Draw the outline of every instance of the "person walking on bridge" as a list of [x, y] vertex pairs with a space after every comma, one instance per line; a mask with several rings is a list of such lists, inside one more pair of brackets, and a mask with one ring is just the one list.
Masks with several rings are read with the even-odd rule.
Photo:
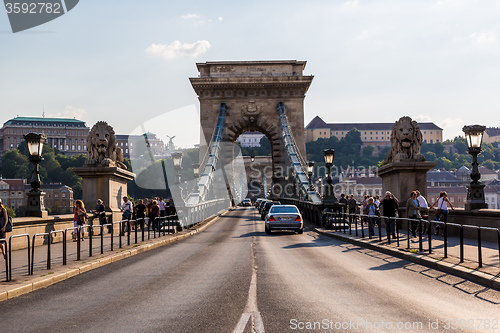
[[421, 218], [420, 211], [419, 213], [420, 206], [419, 202], [417, 199], [417, 195], [416, 191], [412, 191], [410, 197], [407, 201], [406, 206], [407, 217], [412, 220], [411, 221], [411, 226], [410, 230], [412, 234], [413, 237], [416, 237], [416, 233], [418, 224], [419, 223], [417, 219]]
[[383, 197], [380, 202], [380, 207], [382, 207], [382, 214], [387, 218], [386, 225], [388, 235], [390, 231], [393, 238], [396, 238], [395, 229], [395, 220], [396, 214], [398, 210], [398, 199], [388, 190]]
[[74, 241], [77, 241], [77, 236], [81, 231], [81, 240], [84, 241], [84, 237], [85, 233], [84, 225], [88, 216], [87, 215], [84, 204], [82, 200], [76, 200], [74, 206], [74, 221], [75, 233], [73, 233], [74, 239]]
[[[6, 239], [6, 228], [8, 220], [8, 215], [7, 211], [0, 198], [0, 239]], [[4, 245], [2, 244], [6, 242], [7, 241], [0, 241], [0, 249], [5, 260], [6, 258], [6, 249], [4, 249]]]

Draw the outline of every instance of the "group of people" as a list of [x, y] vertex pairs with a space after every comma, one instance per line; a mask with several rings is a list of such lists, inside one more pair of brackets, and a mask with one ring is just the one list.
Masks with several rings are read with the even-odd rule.
[[[398, 215], [399, 205], [399, 200], [388, 190], [382, 198], [377, 195], [374, 197], [366, 195], [360, 205], [355, 199], [352, 193], [348, 199], [343, 193], [338, 201], [345, 206], [351, 223], [355, 221], [355, 214], [359, 212], [366, 216], [366, 221], [369, 222], [369, 232], [372, 237], [374, 234], [374, 226], [380, 222], [381, 215], [387, 218], [386, 222], [388, 231], [395, 239], [395, 219]], [[436, 221], [447, 222], [448, 208], [454, 209], [445, 191], [440, 192], [439, 197], [434, 204], [429, 206], [426, 199], [421, 195], [420, 191], [416, 190], [410, 193], [410, 196], [406, 202], [406, 210], [407, 216], [410, 220], [410, 231], [413, 237], [417, 236], [418, 227], [420, 219], [427, 219], [429, 210], [436, 205]], [[433, 233], [437, 236], [442, 228], [441, 223], [437, 223]], [[427, 224], [424, 224], [424, 228], [423, 233], [427, 232]]]
[[[139, 199], [136, 205], [125, 196], [122, 199], [121, 211], [123, 224], [122, 229], [122, 233], [126, 232], [127, 221], [130, 221], [131, 227], [135, 229], [137, 220], [143, 219], [146, 224], [152, 220], [151, 227], [155, 230], [159, 229], [159, 224], [158, 217], [166, 216], [166, 211], [168, 207], [173, 207], [173, 202], [171, 198], [165, 201], [160, 196], [153, 199]], [[89, 215], [82, 200], [76, 200], [74, 204], [74, 228], [79, 231], [73, 233], [73, 240], [77, 241], [78, 232], [80, 232], [80, 237], [83, 242], [85, 239], [85, 229], [81, 227], [85, 225]], [[106, 211], [105, 206], [102, 200], [98, 198], [96, 209], [89, 212], [98, 217], [101, 228], [101, 233], [105, 233], [104, 225], [107, 224]]]

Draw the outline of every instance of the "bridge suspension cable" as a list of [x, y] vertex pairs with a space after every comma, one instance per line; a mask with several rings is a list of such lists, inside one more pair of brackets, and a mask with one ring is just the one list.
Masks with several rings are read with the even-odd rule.
[[306, 173], [307, 167], [306, 162], [300, 153], [300, 151], [297, 147], [293, 134], [289, 126], [289, 122], [285, 112], [286, 110], [283, 102], [278, 102], [278, 108], [282, 137], [288, 161], [292, 169], [292, 175], [297, 183], [298, 187], [297, 191], [299, 196], [314, 203], [321, 203], [322, 200], [317, 191], [311, 189], [310, 183]]
[[219, 114], [216, 126], [215, 127], [207, 150], [201, 164], [203, 168], [203, 172], [198, 181], [198, 191], [189, 194], [186, 200], [186, 205], [194, 205], [207, 200], [210, 192], [213, 188], [215, 177], [216, 168], [220, 157], [221, 146], [226, 114], [226, 103], [221, 103], [219, 110]]

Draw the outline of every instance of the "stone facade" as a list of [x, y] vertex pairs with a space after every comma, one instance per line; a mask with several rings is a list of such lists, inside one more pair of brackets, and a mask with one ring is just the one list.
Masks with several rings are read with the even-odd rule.
[[[243, 133], [247, 131], [258, 131], [267, 136], [271, 143], [273, 167], [275, 175], [279, 165], [284, 165], [284, 149], [281, 137], [278, 111], [277, 110], [278, 102], [283, 102], [286, 108], [286, 113], [300, 153], [305, 157], [304, 114], [304, 100], [305, 96], [314, 76], [304, 76], [303, 71], [306, 61], [266, 61], [216, 62], [198, 63], [197, 67], [200, 73], [199, 77], [189, 79], [200, 101], [200, 118], [201, 126], [200, 149], [200, 161], [204, 156], [211, 138], [218, 117], [218, 113], [221, 103], [226, 103], [227, 109], [224, 137], [224, 141], [232, 143]], [[232, 159], [232, 151], [228, 150], [225, 154], [228, 159]]]

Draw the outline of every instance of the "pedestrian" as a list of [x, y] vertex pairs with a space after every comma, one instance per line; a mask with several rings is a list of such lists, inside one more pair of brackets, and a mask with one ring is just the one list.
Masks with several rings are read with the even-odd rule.
[[134, 208], [134, 209], [138, 223], [140, 221], [142, 228], [144, 228], [144, 224], [146, 216], [146, 212], [147, 208], [142, 199], [140, 199], [139, 198], [138, 203]]
[[353, 194], [352, 195], [351, 193], [350, 198], [347, 202], [349, 217], [350, 223], [356, 222], [356, 215], [355, 217], [356, 211], [358, 206]]
[[379, 208], [375, 205], [374, 200], [371, 196], [370, 198], [369, 196], [367, 204], [365, 207], [364, 214], [368, 216], [369, 228], [369, 235], [372, 236], [374, 235], [374, 225], [376, 220], [379, 213]]
[[[6, 208], [3, 204], [1, 198], [0, 201], [0, 239], [6, 239], [6, 228], [8, 220], [8, 213]], [[0, 241], [0, 249], [5, 260], [6, 258], [6, 249], [4, 249], [4, 245], [3, 244], [7, 242], [5, 241]]]
[[[364, 195], [364, 198], [362, 202], [361, 203], [361, 211], [363, 215], [365, 215], [366, 215], [365, 212], [368, 202], [369, 195]], [[363, 222], [367, 222], [369, 217], [363, 216], [362, 219]]]
[[104, 225], [107, 223], [105, 213], [105, 207], [102, 200], [100, 199], [97, 200], [97, 205], [96, 209], [93, 213], [98, 217], [100, 226], [101, 226], [101, 233], [104, 234]]
[[380, 200], [380, 205], [382, 208], [382, 213], [387, 219], [387, 234], [391, 233], [393, 238], [396, 238], [395, 230], [395, 218], [397, 214], [399, 201], [390, 191], [387, 191], [384, 197]]
[[[445, 223], [447, 222], [448, 210], [448, 204], [453, 211], [455, 209], [449, 200], [446, 191], [441, 191], [438, 200], [428, 208], [431, 209], [437, 204], [435, 221], [440, 221]], [[439, 231], [442, 227], [441, 223], [437, 223], [434, 233], [435, 235], [439, 235]]]
[[73, 241], [77, 241], [77, 236], [81, 231], [81, 240], [84, 241], [85, 230], [83, 226], [85, 225], [86, 220], [88, 217], [84, 204], [82, 200], [76, 200], [74, 204], [74, 225], [76, 232], [73, 233]]
[[378, 195], [376, 195], [374, 202], [377, 206], [378, 208], [380, 205], [380, 196]]
[[151, 203], [149, 215], [150, 226], [151, 224], [154, 232], [157, 228], [159, 231], [159, 218], [160, 210], [156, 200], [153, 200]]
[[428, 211], [428, 205], [427, 201], [421, 194], [419, 190], [416, 190], [417, 196], [417, 200], [419, 201], [420, 207], [420, 212], [423, 220], [425, 220], [424, 223], [424, 227], [423, 231], [424, 235], [427, 231], [427, 227]]
[[160, 217], [162, 217], [166, 216], [165, 213], [165, 203], [162, 197], [160, 197], [158, 201], [158, 205], [160, 210]]
[[150, 213], [152, 205], [152, 199], [150, 200], [146, 198], [145, 200], [146, 210], [146, 215], [148, 218], [148, 227], [150, 226], [151, 222], [150, 218]]
[[133, 209], [133, 207], [131, 201], [129, 201], [127, 196], [123, 196], [123, 202], [121, 207], [122, 217], [122, 230], [121, 234], [124, 235], [125, 231], [125, 227], [132, 217]]
[[412, 191], [410, 195], [410, 197], [407, 201], [406, 206], [406, 210], [408, 219], [411, 219], [410, 223], [411, 225], [410, 231], [411, 231], [413, 237], [416, 237], [416, 232], [418, 224], [419, 221], [417, 219], [421, 218], [421, 216], [419, 211], [420, 205], [418, 200], [417, 199], [417, 195], [416, 191]]

